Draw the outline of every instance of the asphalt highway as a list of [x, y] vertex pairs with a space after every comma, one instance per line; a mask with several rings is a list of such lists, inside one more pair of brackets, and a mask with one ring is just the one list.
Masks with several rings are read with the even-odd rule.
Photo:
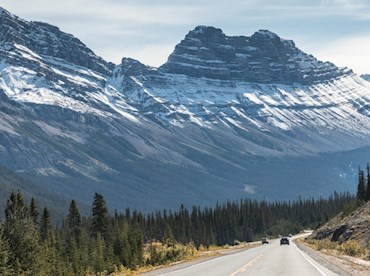
[[290, 245], [280, 245], [280, 240], [275, 240], [266, 245], [261, 246], [227, 255], [223, 255], [219, 257], [192, 265], [169, 268], [168, 271], [164, 270], [151, 272], [150, 275], [185, 276], [239, 276], [251, 275], [252, 276], [271, 276], [275, 275], [292, 276], [328, 276], [337, 275], [315, 261], [303, 252], [295, 245], [293, 240], [290, 240]]

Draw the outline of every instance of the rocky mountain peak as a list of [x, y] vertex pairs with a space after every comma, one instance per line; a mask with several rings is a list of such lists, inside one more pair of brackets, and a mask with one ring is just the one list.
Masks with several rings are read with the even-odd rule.
[[251, 39], [260, 40], [280, 40], [280, 37], [276, 34], [268, 30], [260, 30], [256, 32], [251, 36]]
[[190, 39], [199, 39], [199, 40], [207, 43], [218, 42], [218, 43], [223, 41], [226, 37], [222, 30], [211, 26], [205, 26], [201, 25], [199, 26], [198, 26], [193, 30], [188, 33], [185, 39], [185, 40]]
[[159, 68], [166, 73], [187, 75], [193, 77], [204, 77], [212, 79], [241, 81], [261, 83], [277, 83], [290, 84], [294, 83], [307, 84], [311, 84], [318, 81], [325, 81], [351, 73], [348, 69], [339, 68], [332, 64], [319, 61], [312, 56], [304, 53], [298, 49], [292, 41], [282, 39], [273, 32], [266, 30], [261, 30], [254, 33], [251, 37], [241, 36], [227, 36], [218, 28], [203, 26], [197, 26], [194, 30], [189, 32], [184, 39], [178, 44], [166, 63]]
[[0, 16], [3, 16], [5, 14], [9, 14], [9, 12], [7, 12], [4, 8], [0, 7]]
[[153, 68], [144, 64], [137, 60], [130, 58], [122, 58], [121, 64], [116, 67], [120, 70], [115, 70], [115, 74], [116, 73], [123, 76], [135, 76], [137, 77], [143, 74], [147, 74], [149, 70], [154, 70]]
[[[59, 58], [71, 63], [91, 69], [100, 73], [110, 75], [114, 65], [105, 61], [101, 58], [95, 55], [89, 48], [73, 35], [62, 32], [59, 28], [43, 22], [29, 22], [19, 18], [2, 9], [0, 20], [1, 27], [0, 36], [0, 45], [8, 45], [10, 48], [16, 45], [19, 45], [27, 48], [31, 51], [38, 55]], [[2, 57], [8, 60], [8, 63], [20, 62], [13, 59], [11, 59], [7, 53], [1, 53]]]

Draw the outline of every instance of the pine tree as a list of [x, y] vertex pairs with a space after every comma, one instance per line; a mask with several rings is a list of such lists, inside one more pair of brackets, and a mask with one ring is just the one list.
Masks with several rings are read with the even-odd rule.
[[135, 269], [141, 265], [143, 264], [144, 257], [143, 256], [144, 253], [143, 250], [144, 245], [142, 233], [140, 226], [137, 224], [132, 226], [129, 232], [129, 236], [131, 251], [131, 261], [129, 267], [133, 269]]
[[6, 204], [5, 216], [4, 233], [7, 240], [8, 240], [11, 253], [10, 263], [15, 275], [38, 275], [42, 273], [41, 265], [43, 258], [39, 241], [39, 234], [29, 211], [28, 207], [25, 203], [22, 195], [21, 195], [19, 191], [16, 193], [12, 192]]
[[30, 214], [36, 226], [38, 223], [38, 219], [39, 213], [37, 207], [36, 202], [34, 198], [31, 198], [30, 209]]
[[65, 267], [63, 266], [63, 262], [61, 254], [59, 247], [58, 240], [54, 232], [50, 232], [45, 236], [47, 236], [42, 245], [42, 250], [44, 258], [43, 261], [42, 266], [44, 273], [44, 275], [67, 275], [66, 271], [64, 271]]
[[94, 267], [95, 272], [100, 272], [104, 271], [107, 267], [107, 261], [105, 257], [106, 248], [106, 244], [103, 238], [100, 233], [101, 232], [97, 232], [96, 236], [93, 242], [92, 255], [92, 263]]
[[72, 200], [69, 209], [69, 213], [67, 219], [67, 227], [71, 234], [78, 240], [81, 232], [81, 217], [78, 209], [76, 204], [74, 200]]
[[365, 200], [365, 193], [366, 195], [365, 185], [364, 170], [363, 172], [360, 168], [359, 170], [358, 177], [357, 198], [359, 200]]
[[114, 231], [115, 235], [115, 239], [113, 243], [113, 253], [116, 257], [118, 261], [118, 265], [122, 265], [126, 267], [131, 267], [132, 259], [131, 253], [132, 251], [131, 245], [129, 237], [129, 224], [127, 220], [123, 222], [119, 221], [121, 222], [116, 221], [116, 223]]
[[77, 241], [72, 237], [70, 236], [68, 236], [65, 241], [64, 244], [65, 248], [63, 249], [65, 250], [63, 255], [66, 259], [67, 263], [69, 263], [73, 269], [75, 273], [78, 271], [79, 267], [78, 262], [79, 258]]
[[6, 276], [10, 275], [8, 276], [12, 275], [12, 271], [10, 267], [9, 260], [10, 262], [10, 253], [8, 241], [6, 240], [3, 231], [3, 227], [1, 223], [0, 225], [0, 275]]
[[109, 218], [108, 213], [108, 209], [107, 209], [105, 201], [102, 195], [98, 193], [95, 193], [94, 199], [92, 207], [92, 232], [95, 237], [99, 232], [106, 241], [108, 238]]
[[46, 207], [45, 206], [40, 222], [40, 236], [42, 241], [45, 241], [51, 237], [51, 225], [50, 216], [48, 211]]
[[370, 167], [368, 162], [367, 164], [367, 179], [366, 183], [367, 181], [365, 196], [365, 200], [366, 202], [370, 200]]

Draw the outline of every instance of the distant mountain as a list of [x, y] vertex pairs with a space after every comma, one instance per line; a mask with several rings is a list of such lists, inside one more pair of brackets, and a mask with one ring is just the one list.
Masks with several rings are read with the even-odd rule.
[[365, 74], [361, 75], [361, 77], [367, 81], [370, 81], [370, 74]]
[[310, 55], [305, 54], [296, 47], [293, 41], [282, 39], [275, 34], [266, 30], [262, 30], [255, 33], [250, 37], [242, 36], [230, 37], [225, 35], [222, 30], [213, 27], [199, 26], [189, 32], [181, 43], [176, 46], [175, 50], [170, 56], [167, 63], [159, 68], [166, 72], [186, 75], [192, 77], [202, 77], [214, 79], [264, 83], [271, 83], [290, 84], [294, 83], [307, 84], [311, 84], [318, 81], [326, 81], [340, 76], [352, 74], [352, 71], [347, 69], [341, 69], [328, 62], [322, 62]]
[[370, 83], [355, 74], [351, 70], [322, 62], [298, 49], [292, 41], [282, 39], [269, 31], [258, 31], [250, 37], [229, 37], [214, 27], [197, 26], [178, 44], [166, 63], [158, 68], [147, 66], [134, 59], [123, 58], [121, 64], [115, 65], [97, 56], [78, 39], [48, 24], [23, 20], [2, 9], [0, 16], [0, 164], [32, 180], [36, 189], [68, 199], [75, 198], [82, 204], [90, 205], [94, 191], [104, 193], [111, 208], [123, 209], [127, 206], [144, 210], [160, 208], [176, 208], [181, 204], [211, 205], [219, 201], [249, 197], [272, 199], [295, 199], [298, 195], [307, 196], [327, 195], [334, 191], [355, 190], [354, 180], [359, 163], [366, 162], [370, 153]]

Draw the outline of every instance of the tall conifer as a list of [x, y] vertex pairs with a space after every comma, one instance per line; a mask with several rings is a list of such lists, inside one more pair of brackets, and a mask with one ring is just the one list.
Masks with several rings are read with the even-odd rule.
[[30, 206], [30, 214], [33, 220], [36, 225], [38, 224], [38, 220], [39, 214], [35, 199], [32, 196]]
[[79, 238], [81, 231], [81, 217], [78, 209], [76, 204], [74, 200], [72, 200], [69, 209], [69, 211], [67, 219], [67, 225], [68, 229], [73, 236], [77, 239]]
[[365, 184], [364, 171], [363, 172], [360, 168], [359, 170], [358, 177], [357, 198], [359, 200], [365, 200], [365, 196], [366, 192]]
[[109, 224], [108, 210], [104, 199], [102, 195], [98, 193], [95, 193], [94, 199], [92, 207], [92, 231], [95, 237], [99, 232], [103, 238], [106, 239], [108, 234]]
[[19, 191], [17, 193], [13, 192], [8, 200], [6, 205], [4, 230], [5, 236], [8, 239], [11, 253], [10, 263], [15, 275], [37, 275], [41, 274], [42, 269], [41, 265], [42, 259], [41, 247], [39, 241], [39, 234], [29, 211], [28, 207], [25, 203], [22, 195], [21, 195]]
[[3, 231], [3, 227], [1, 223], [0, 224], [0, 275], [7, 276], [8, 276], [12, 275], [10, 265], [9, 263], [10, 259], [10, 254], [8, 241], [5, 238]]
[[370, 200], [370, 167], [368, 162], [367, 165], [367, 179], [366, 183], [365, 196], [365, 200], [366, 202]]
[[49, 212], [45, 206], [40, 222], [40, 236], [42, 241], [44, 241], [50, 238], [51, 236], [51, 224]]

